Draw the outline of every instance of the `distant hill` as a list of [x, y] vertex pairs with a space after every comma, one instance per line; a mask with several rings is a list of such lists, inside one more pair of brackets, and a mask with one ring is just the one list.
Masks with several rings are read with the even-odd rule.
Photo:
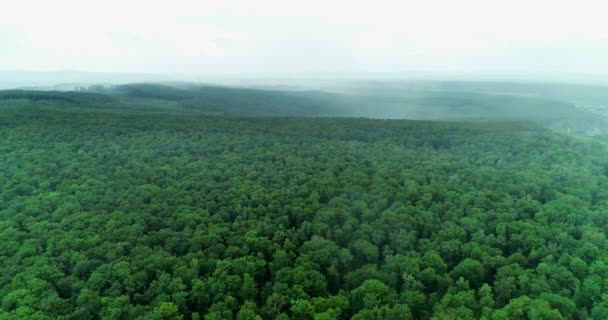
[[126, 105], [132, 107], [137, 107], [149, 104], [156, 106], [157, 110], [172, 112], [185, 112], [237, 116], [289, 116], [318, 117], [347, 116], [351, 115], [347, 105], [340, 100], [341, 96], [317, 91], [285, 91], [252, 89], [190, 84], [162, 84], [142, 83], [104, 87], [94, 86], [89, 88], [88, 92], [100, 93], [116, 97]]
[[0, 89], [24, 89], [47, 90], [72, 90], [77, 87], [100, 83], [116, 84], [149, 81], [169, 81], [170, 77], [158, 75], [148, 74], [114, 73], [88, 72], [68, 70], [43, 72], [36, 71], [14, 70], [0, 70]]
[[[378, 86], [375, 91], [373, 85], [348, 93], [332, 93], [320, 91], [290, 91], [241, 88], [183, 83], [132, 83], [121, 85], [94, 85], [67, 92], [19, 90], [0, 91], [0, 106], [10, 105], [9, 101], [30, 101], [28, 105], [35, 104], [58, 108], [62, 107], [83, 109], [92, 108], [111, 111], [132, 112], [184, 113], [248, 117], [265, 116], [330, 117], [359, 117], [393, 119], [469, 121], [520, 120], [537, 122], [547, 127], [561, 131], [587, 134], [605, 132], [608, 127], [608, 122], [604, 116], [578, 106], [564, 99], [555, 98], [549, 94], [545, 97], [535, 94], [521, 94], [523, 88], [494, 88], [489, 84], [485, 85], [489, 92], [482, 92], [478, 85], [470, 87], [476, 89], [466, 90], [459, 84], [451, 84], [429, 89], [422, 86], [404, 88], [397, 86]], [[515, 89], [519, 89], [517, 93], [507, 93]]]

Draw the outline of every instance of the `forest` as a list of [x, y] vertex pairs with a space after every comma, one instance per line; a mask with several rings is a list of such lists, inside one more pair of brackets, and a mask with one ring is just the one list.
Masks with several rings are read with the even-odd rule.
[[[0, 90], [0, 320], [92, 319], [182, 320], [259, 319], [331, 320], [406, 319], [563, 320], [608, 319], [608, 159], [605, 136], [568, 135], [534, 118], [551, 105], [546, 101], [520, 114], [476, 121], [465, 117], [456, 121], [367, 119], [344, 113], [351, 98], [336, 94], [184, 86], [130, 85], [90, 88], [77, 92]], [[458, 103], [471, 112], [496, 100], [487, 95], [445, 92], [426, 104], [447, 110]], [[577, 121], [600, 121], [562, 102], [558, 115], [577, 114]], [[502, 110], [523, 100], [515, 97], [505, 103]]]

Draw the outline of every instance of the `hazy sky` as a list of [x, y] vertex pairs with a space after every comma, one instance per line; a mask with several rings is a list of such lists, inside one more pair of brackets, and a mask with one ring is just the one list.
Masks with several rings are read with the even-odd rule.
[[253, 74], [276, 75], [331, 73], [348, 74], [423, 71], [457, 73], [581, 73], [608, 74], [608, 6], [605, 1], [485, 0], [355, 1], [310, 0], [302, 1], [275, 0], [169, 1], [78, 1], [56, 0], [51, 1], [5, 0], [0, 11], [0, 69], [53, 70], [64, 69], [115, 72], [173, 73], [194, 74]]

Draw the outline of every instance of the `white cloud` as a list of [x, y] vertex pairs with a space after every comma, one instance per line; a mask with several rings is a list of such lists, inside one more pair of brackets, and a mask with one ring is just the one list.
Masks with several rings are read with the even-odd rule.
[[24, 0], [10, 2], [6, 0], [0, 13], [0, 69], [79, 69], [102, 71], [213, 74], [231, 73], [258, 74], [274, 74], [320, 72], [398, 72], [412, 70], [443, 70], [470, 72], [501, 72], [522, 70], [584, 72], [608, 72], [608, 20], [603, 17], [608, 8], [602, 1], [499, 1], [485, 0], [441, 1], [437, 0], [417, 1], [346, 1], [338, 0], [280, 1], [276, 0], [240, 1], [236, 0], [216, 1], [71, 1], [67, 0], [41, 1]]

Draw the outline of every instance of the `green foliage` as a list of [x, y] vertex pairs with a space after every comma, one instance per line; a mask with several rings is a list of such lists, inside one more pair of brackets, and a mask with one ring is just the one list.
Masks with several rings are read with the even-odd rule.
[[519, 319], [603, 319], [608, 313], [608, 218], [608, 158], [603, 144], [560, 135], [526, 122], [459, 123], [349, 119], [278, 118], [238, 118], [75, 109], [56, 99], [32, 102], [32, 108], [19, 108], [24, 99], [10, 99], [14, 105], [0, 113], [0, 319]]
[[68, 92], [46, 91], [16, 90], [2, 90], [0, 93], [0, 100], [19, 100], [44, 101], [51, 101], [71, 105], [101, 106], [117, 102], [113, 97], [108, 95], [88, 92]]

